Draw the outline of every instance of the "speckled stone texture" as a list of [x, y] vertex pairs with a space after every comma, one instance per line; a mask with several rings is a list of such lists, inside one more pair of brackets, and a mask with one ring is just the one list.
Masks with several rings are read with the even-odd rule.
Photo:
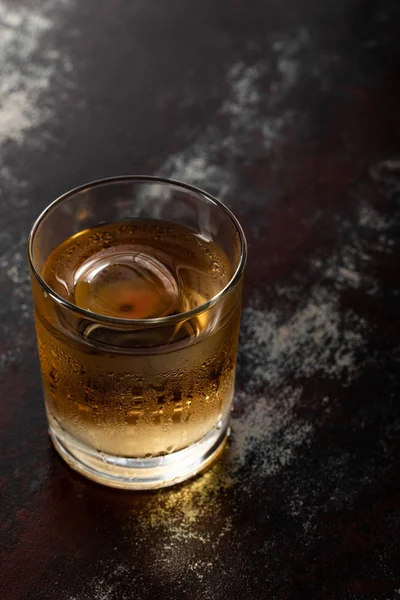
[[[0, 0], [0, 396], [0, 598], [6, 600], [276, 600], [400, 599], [400, 411], [399, 407], [400, 327], [400, 3], [396, 0], [206, 0], [202, 1], [86, 0]], [[56, 456], [47, 437], [25, 253], [26, 238], [34, 218], [54, 197], [77, 185], [103, 176], [130, 173], [160, 174], [193, 183], [222, 198], [241, 220], [250, 243], [232, 437], [223, 457], [207, 474], [179, 487], [154, 493], [125, 493], [96, 486], [75, 474]]]

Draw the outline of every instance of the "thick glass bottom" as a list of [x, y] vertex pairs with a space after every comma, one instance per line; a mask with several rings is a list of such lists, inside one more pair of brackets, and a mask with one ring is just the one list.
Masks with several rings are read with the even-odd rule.
[[104, 485], [117, 488], [137, 490], [155, 489], [170, 486], [181, 482], [197, 474], [206, 468], [219, 456], [230, 433], [229, 422], [229, 414], [224, 421], [220, 421], [206, 436], [191, 446], [164, 456], [137, 459], [108, 455], [94, 450], [76, 439], [61, 428], [57, 422], [51, 419], [49, 426], [49, 433], [55, 448], [63, 459], [75, 470], [90, 479]]

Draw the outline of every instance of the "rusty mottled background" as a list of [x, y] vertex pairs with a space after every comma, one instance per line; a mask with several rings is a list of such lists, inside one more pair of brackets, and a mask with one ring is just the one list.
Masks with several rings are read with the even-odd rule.
[[[299, 599], [350, 600], [362, 598], [393, 600], [400, 597], [400, 417], [399, 413], [400, 301], [400, 3], [396, 0], [206, 0], [197, 3], [186, 0], [84, 0], [0, 0], [0, 494], [0, 599], [5, 600], [220, 600]], [[25, 253], [26, 238], [33, 220], [52, 199], [74, 186], [103, 176], [130, 173], [161, 174], [189, 181], [221, 197], [242, 221], [250, 244], [232, 438], [221, 460], [203, 476], [175, 489], [149, 493], [125, 493], [96, 486], [73, 473], [52, 450], [46, 431]]]

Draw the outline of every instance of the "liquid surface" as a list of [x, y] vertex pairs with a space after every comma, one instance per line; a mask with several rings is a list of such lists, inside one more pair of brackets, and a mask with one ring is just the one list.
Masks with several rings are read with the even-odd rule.
[[42, 273], [44, 280], [61, 296], [80, 307], [102, 315], [128, 319], [138, 319], [162, 317], [167, 315], [185, 312], [202, 304], [215, 295], [228, 283], [231, 274], [227, 258], [218, 246], [201, 238], [189, 229], [177, 225], [151, 220], [133, 220], [102, 225], [79, 233], [65, 241], [52, 252], [45, 264]]

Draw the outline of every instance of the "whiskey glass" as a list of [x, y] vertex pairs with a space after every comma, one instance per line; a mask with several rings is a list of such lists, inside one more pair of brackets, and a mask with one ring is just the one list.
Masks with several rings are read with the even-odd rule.
[[64, 194], [45, 209], [33, 226], [28, 243], [35, 320], [45, 403], [50, 437], [61, 457], [74, 469], [90, 479], [109, 486], [130, 489], [154, 489], [178, 483], [196, 474], [212, 463], [221, 452], [228, 435], [234, 387], [244, 268], [246, 260], [246, 241], [240, 224], [228, 208], [207, 193], [184, 183], [148, 176], [121, 176], [89, 183]]

